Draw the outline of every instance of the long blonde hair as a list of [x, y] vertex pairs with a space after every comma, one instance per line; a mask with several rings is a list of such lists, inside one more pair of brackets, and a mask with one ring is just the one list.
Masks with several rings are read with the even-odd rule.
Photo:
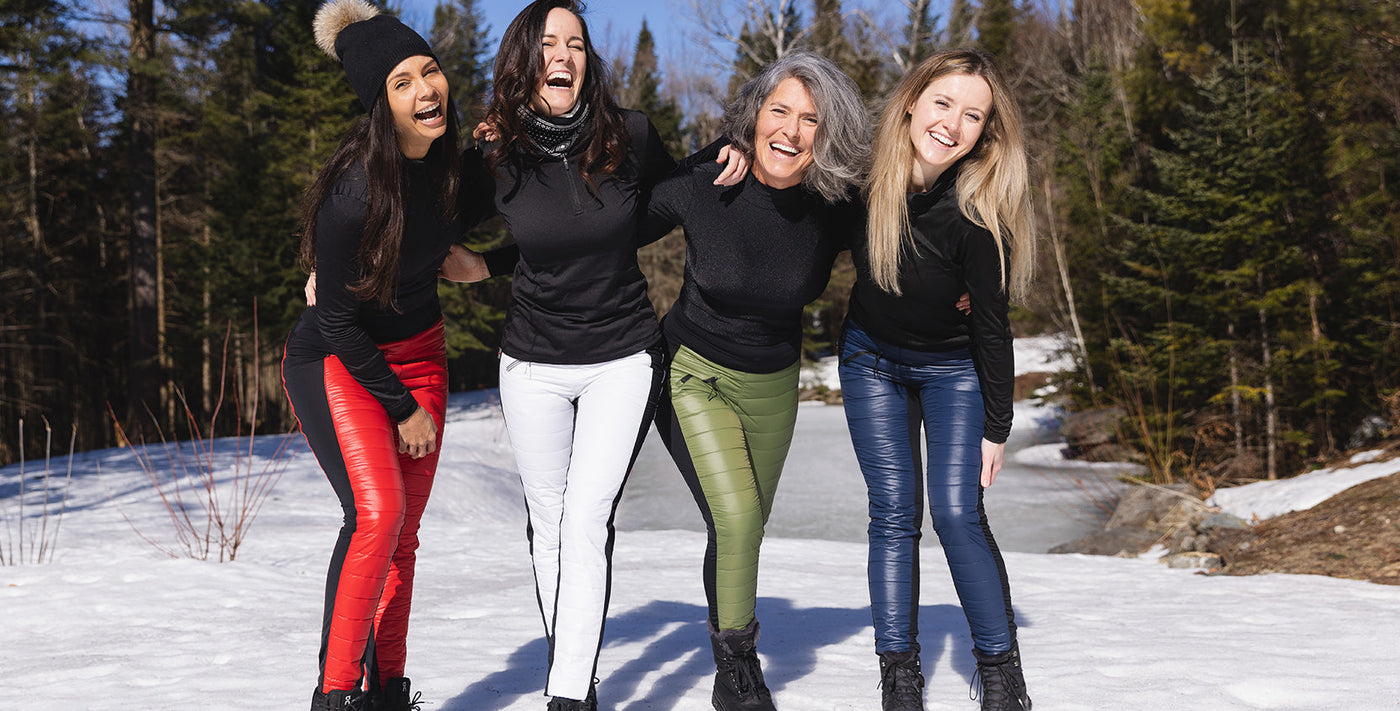
[[910, 136], [910, 109], [929, 84], [944, 76], [963, 74], [982, 78], [990, 86], [993, 102], [979, 141], [961, 161], [957, 182], [958, 208], [966, 218], [992, 232], [1003, 264], [1007, 261], [1006, 249], [1010, 249], [1010, 273], [1001, 272], [1001, 285], [1015, 302], [1024, 299], [1035, 267], [1035, 238], [1029, 190], [1029, 168], [1022, 135], [1020, 112], [992, 59], [980, 50], [948, 50], [931, 56], [906, 74], [889, 99], [881, 115], [874, 144], [871, 175], [865, 191], [868, 207], [867, 237], [872, 278], [878, 287], [897, 296], [900, 256], [906, 243], [913, 243], [906, 198], [912, 183], [915, 155]]

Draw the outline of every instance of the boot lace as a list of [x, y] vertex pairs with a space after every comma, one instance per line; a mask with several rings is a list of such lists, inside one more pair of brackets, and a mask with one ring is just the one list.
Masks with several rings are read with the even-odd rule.
[[921, 708], [923, 699], [922, 690], [924, 679], [921, 673], [912, 663], [900, 664], [885, 664], [882, 670], [880, 685], [886, 706], [893, 706], [897, 708]]
[[970, 699], [975, 700], [981, 698], [981, 711], [1029, 711], [1029, 706], [1024, 704], [1016, 692], [1016, 679], [1009, 663], [997, 664], [983, 664], [979, 663], [971, 681], [969, 692]]
[[731, 673], [732, 673], [737, 691], [745, 697], [764, 698], [770, 697], [764, 681], [759, 660], [755, 652], [750, 652], [735, 657]]

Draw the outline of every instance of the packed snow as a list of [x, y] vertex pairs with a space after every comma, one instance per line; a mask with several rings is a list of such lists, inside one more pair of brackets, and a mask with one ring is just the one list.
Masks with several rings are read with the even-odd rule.
[[[314, 682], [325, 568], [339, 525], [339, 508], [330, 488], [299, 435], [292, 440], [286, 468], [232, 563], [167, 557], [151, 543], [179, 549], [167, 511], [130, 451], [119, 449], [76, 454], [66, 505], [60, 508], [66, 457], [50, 463], [49, 506], [43, 506], [42, 462], [26, 464], [24, 521], [18, 519], [19, 466], [0, 469], [0, 545], [13, 557], [21, 526], [32, 543], [47, 510], [53, 561], [0, 567], [0, 709], [306, 709]], [[1007, 552], [1029, 689], [1038, 710], [1394, 709], [1400, 697], [1393, 679], [1400, 662], [1400, 588], [1355, 581], [1281, 574], [1236, 578], [1170, 569], [1154, 560]], [[546, 651], [531, 578], [519, 487], [494, 392], [452, 396], [442, 462], [422, 530], [407, 671], [431, 711], [542, 710]], [[864, 496], [836, 406], [801, 407], [796, 444], [763, 552], [758, 607], [765, 674], [779, 708], [790, 711], [878, 709], [879, 689], [865, 581]], [[602, 709], [708, 710], [712, 673], [699, 569], [705, 539], [688, 492], [665, 496], [652, 480], [673, 476], [644, 462], [638, 464], [619, 512], [612, 603], [598, 673]], [[1021, 405], [1012, 449], [1032, 450], [1032, 466], [1009, 468], [986, 495], [993, 528], [1004, 538], [1029, 538], [1057, 518], [1070, 518], [1083, 491], [1050, 483], [1065, 472], [1045, 441], [1048, 416]], [[932, 532], [923, 546], [920, 625], [928, 709], [976, 709], [967, 691], [974, 670], [969, 633]], [[1345, 471], [1230, 490], [1228, 510], [1264, 515], [1356, 483]], [[226, 488], [237, 442], [223, 440], [217, 460], [220, 486]], [[261, 437], [253, 446], [254, 473], [277, 447], [277, 437]], [[1357, 466], [1400, 470], [1400, 460]], [[1040, 551], [1065, 534], [1042, 534]], [[1037, 519], [1018, 506], [1049, 511]]]
[[1346, 466], [1316, 470], [1289, 479], [1255, 482], [1244, 486], [1217, 490], [1208, 503], [1219, 507], [1224, 511], [1247, 521], [1256, 521], [1274, 517], [1289, 512], [1306, 510], [1324, 501], [1340, 490], [1400, 471], [1400, 460], [1373, 461], [1382, 454], [1376, 450], [1354, 454]]

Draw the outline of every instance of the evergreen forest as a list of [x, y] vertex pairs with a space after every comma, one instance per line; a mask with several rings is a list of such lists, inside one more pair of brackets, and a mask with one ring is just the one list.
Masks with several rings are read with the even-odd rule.
[[[1031, 157], [1040, 259], [1034, 296], [1013, 313], [1018, 334], [1063, 333], [1077, 367], [1056, 383], [1073, 408], [1109, 411], [1124, 443], [1158, 482], [1269, 478], [1294, 474], [1344, 451], [1400, 431], [1400, 4], [1395, 0], [1042, 0], [721, 0], [693, 7], [688, 23], [704, 49], [670, 48], [644, 24], [635, 38], [593, 37], [610, 62], [619, 104], [646, 111], [677, 158], [715, 138], [724, 98], [765, 63], [800, 48], [828, 56], [851, 74], [875, 111], [905, 70], [941, 47], [977, 46], [998, 58], [1024, 111]], [[360, 109], [338, 65], [316, 48], [309, 27], [320, 0], [133, 0], [93, 5], [70, 0], [0, 0], [0, 465], [37, 456], [75, 436], [77, 450], [242, 431], [285, 432], [295, 426], [280, 384], [281, 342], [304, 306], [296, 235], [300, 196]], [[463, 127], [482, 117], [499, 27], [487, 27], [479, 0], [441, 0], [424, 32], [444, 63]], [[494, 386], [496, 346], [511, 289], [504, 277], [474, 286], [440, 285], [449, 329], [452, 390]], [[825, 356], [838, 336], [854, 271], [843, 258], [824, 297], [807, 309], [807, 356]], [[685, 250], [674, 236], [644, 250], [641, 259], [661, 314], [677, 295]], [[507, 240], [502, 225], [490, 224], [463, 239], [476, 249]]]

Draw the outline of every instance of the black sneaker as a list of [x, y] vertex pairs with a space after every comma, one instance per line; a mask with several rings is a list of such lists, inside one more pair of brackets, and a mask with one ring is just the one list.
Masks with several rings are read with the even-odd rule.
[[405, 677], [390, 678], [376, 691], [367, 696], [366, 711], [421, 711], [421, 692], [410, 695], [410, 680]]
[[758, 624], [756, 620], [743, 629], [733, 630], [712, 631], [712, 647], [717, 669], [711, 703], [716, 711], [776, 711], [771, 695], [763, 679], [760, 661], [756, 652], [756, 643], [758, 635]]
[[1019, 651], [1015, 649], [996, 655], [985, 654], [974, 648], [973, 653], [978, 662], [970, 690], [970, 698], [976, 699], [981, 698], [981, 711], [1030, 711], [1032, 705], [1023, 676]]
[[924, 707], [923, 694], [924, 682], [918, 653], [915, 649], [902, 652], [887, 652], [879, 654], [881, 671], [882, 711], [923, 711]]
[[366, 700], [364, 693], [358, 690], [336, 690], [329, 692], [322, 692], [319, 688], [314, 691], [311, 706], [311, 711], [367, 711]]

